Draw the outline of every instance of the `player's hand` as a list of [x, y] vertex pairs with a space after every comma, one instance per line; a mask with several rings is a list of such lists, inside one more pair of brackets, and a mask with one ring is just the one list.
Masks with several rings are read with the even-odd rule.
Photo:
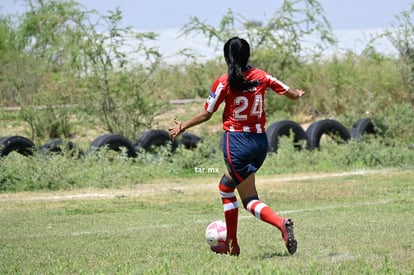
[[298, 96], [301, 97], [306, 93], [304, 90], [300, 89], [298, 91], [297, 89]]
[[182, 122], [178, 120], [176, 119], [178, 118], [174, 118], [174, 120], [173, 120], [175, 125], [174, 126], [169, 128], [169, 136], [172, 141], [173, 141], [183, 132], [182, 129]]

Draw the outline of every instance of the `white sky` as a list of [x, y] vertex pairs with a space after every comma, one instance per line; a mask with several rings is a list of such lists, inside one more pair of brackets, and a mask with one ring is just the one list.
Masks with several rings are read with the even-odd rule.
[[[189, 22], [191, 17], [195, 16], [216, 28], [229, 8], [234, 12], [240, 14], [249, 20], [266, 21], [270, 18], [283, 2], [282, 0], [211, 0], [205, 1], [191, 0], [77, 0], [88, 9], [95, 9], [101, 14], [107, 14], [108, 10], [114, 10], [119, 6], [123, 16], [122, 25], [132, 27], [139, 31], [154, 31], [160, 36], [153, 44], [163, 53], [166, 62], [176, 62], [181, 59], [177, 54], [180, 49], [189, 48], [193, 49], [204, 57], [220, 56], [222, 52], [207, 45], [206, 37], [196, 38], [187, 38], [179, 37], [179, 29]], [[360, 52], [366, 47], [372, 36], [377, 36], [382, 30], [390, 28], [397, 22], [396, 17], [400, 12], [409, 10], [414, 0], [319, 0], [325, 10], [325, 14], [334, 32], [335, 37], [340, 40], [338, 48], [331, 50], [335, 52], [349, 50]], [[11, 15], [24, 12], [26, 8], [23, 0], [0, 0], [0, 15]], [[374, 46], [381, 52], [394, 55], [395, 49], [385, 37], [384, 38], [377, 41]]]
[[[192, 0], [98, 0], [79, 0], [87, 9], [96, 9], [102, 14], [119, 7], [122, 11], [124, 24], [139, 29], [149, 30], [154, 29], [179, 28], [189, 22], [190, 16], [195, 16], [215, 27], [229, 8], [251, 20], [262, 21], [271, 17], [281, 4], [283, 0], [210, 0], [206, 1]], [[395, 18], [401, 11], [406, 10], [413, 4], [413, 0], [318, 0], [323, 6], [327, 17], [333, 29], [339, 30], [344, 29], [373, 29], [390, 27]], [[13, 0], [0, 0], [0, 14], [12, 14], [25, 11], [24, 2]]]

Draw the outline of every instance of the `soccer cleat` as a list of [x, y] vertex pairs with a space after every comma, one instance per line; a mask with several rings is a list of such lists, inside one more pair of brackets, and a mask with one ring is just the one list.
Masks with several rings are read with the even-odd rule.
[[296, 252], [297, 248], [297, 242], [294, 236], [293, 229], [293, 220], [289, 219], [283, 219], [283, 225], [281, 229], [282, 233], [282, 238], [284, 239], [286, 247], [289, 253], [293, 255]]
[[210, 247], [212, 251], [218, 254], [229, 254], [233, 256], [239, 256], [240, 252], [240, 248], [238, 244], [236, 243], [235, 245], [231, 246], [225, 242], [219, 242], [219, 244], [215, 246], [212, 246]]

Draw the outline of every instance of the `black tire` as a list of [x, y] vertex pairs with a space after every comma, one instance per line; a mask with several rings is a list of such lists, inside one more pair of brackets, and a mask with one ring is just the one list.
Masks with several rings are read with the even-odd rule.
[[178, 144], [176, 140], [172, 142], [167, 131], [163, 130], [148, 130], [144, 132], [135, 140], [135, 141], [133, 145], [137, 150], [142, 149], [146, 151], [146, 152], [150, 152], [152, 153], [157, 150], [156, 149], [157, 147], [166, 146], [171, 146], [171, 151], [173, 151], [177, 148]]
[[30, 140], [24, 137], [20, 136], [8, 136], [0, 139], [0, 157], [2, 157], [6, 156], [12, 152], [15, 151], [22, 155], [27, 156], [33, 155], [33, 150], [34, 152], [35, 147], [34, 143]]
[[66, 141], [62, 139], [54, 139], [43, 145], [39, 148], [39, 152], [44, 155], [47, 155], [51, 153], [60, 154], [66, 151], [73, 157], [78, 156], [76, 157], [80, 157], [84, 155], [83, 151], [77, 148], [75, 144], [71, 141]]
[[306, 131], [308, 141], [307, 145], [307, 149], [311, 150], [320, 147], [320, 142], [322, 135], [326, 134], [336, 141], [338, 144], [345, 143], [350, 139], [350, 135], [346, 127], [345, 127], [339, 122], [335, 120], [329, 119], [317, 121], [310, 125]]
[[363, 118], [365, 119], [361, 119], [354, 124], [350, 130], [350, 135], [352, 139], [356, 139], [356, 140], [360, 139], [363, 135], [367, 134], [371, 134], [375, 135], [379, 134], [379, 132], [370, 118]]
[[137, 153], [134, 146], [132, 144], [128, 139], [121, 135], [117, 134], [107, 134], [100, 136], [93, 141], [90, 146], [87, 153], [91, 153], [98, 149], [105, 147], [109, 149], [114, 151], [119, 152], [124, 148], [126, 149], [127, 155], [129, 157], [133, 158], [137, 157]]
[[277, 152], [279, 145], [279, 137], [284, 136], [291, 137], [293, 134], [293, 144], [295, 148], [299, 150], [302, 149], [302, 141], [305, 141], [305, 145], [307, 142], [307, 137], [306, 133], [302, 127], [297, 123], [293, 121], [289, 120], [284, 120], [275, 122], [267, 127], [266, 132], [269, 145], [268, 152]]
[[200, 137], [194, 134], [187, 133], [183, 133], [182, 136], [182, 138], [180, 140], [180, 144], [181, 144], [187, 149], [192, 149], [197, 148], [198, 143], [203, 142], [203, 138]]

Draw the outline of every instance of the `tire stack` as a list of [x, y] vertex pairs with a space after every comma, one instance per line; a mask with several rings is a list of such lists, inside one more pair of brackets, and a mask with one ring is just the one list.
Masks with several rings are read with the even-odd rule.
[[330, 119], [325, 119], [313, 122], [305, 131], [301, 126], [295, 122], [288, 120], [284, 120], [273, 123], [267, 128], [267, 133], [269, 145], [269, 152], [277, 152], [279, 144], [279, 137], [284, 136], [292, 137], [294, 147], [297, 149], [303, 149], [303, 144], [306, 144], [306, 149], [311, 150], [320, 148], [320, 143], [324, 134], [330, 137], [338, 144], [345, 144], [351, 139], [355, 139], [359, 140], [364, 134], [373, 134], [377, 135], [381, 132], [376, 128], [371, 119], [367, 118], [364, 118], [353, 124], [349, 132], [346, 127], [336, 120]]
[[[284, 136], [292, 138], [294, 148], [300, 150], [304, 149], [313, 150], [319, 148], [321, 139], [325, 135], [330, 136], [336, 143], [341, 144], [347, 143], [349, 139], [354, 139], [359, 140], [363, 135], [368, 134], [377, 135], [381, 133], [369, 118], [365, 118], [356, 122], [349, 130], [338, 121], [331, 119], [325, 119], [313, 122], [305, 131], [300, 124], [290, 120], [283, 120], [275, 122], [269, 125], [266, 131], [269, 145], [269, 152], [277, 152], [279, 145], [279, 138]], [[199, 143], [204, 139], [193, 134], [187, 133], [183, 133], [178, 141], [171, 142], [167, 131], [153, 129], [142, 132], [136, 140], [132, 142], [122, 135], [116, 134], [105, 134], [98, 137], [91, 143], [87, 152], [89, 154], [104, 148], [118, 152], [125, 150], [128, 157], [132, 158], [136, 158], [140, 151], [155, 153], [160, 146], [168, 146], [172, 153], [181, 145], [186, 149], [191, 149], [196, 148]], [[80, 156], [84, 155], [82, 151], [78, 149], [73, 142], [60, 139], [53, 140], [37, 148], [32, 141], [22, 136], [7, 136], [0, 139], [0, 158], [6, 156], [14, 151], [25, 156], [31, 156], [36, 150], [42, 154], [57, 153], [61, 153], [68, 150], [72, 156]]]

